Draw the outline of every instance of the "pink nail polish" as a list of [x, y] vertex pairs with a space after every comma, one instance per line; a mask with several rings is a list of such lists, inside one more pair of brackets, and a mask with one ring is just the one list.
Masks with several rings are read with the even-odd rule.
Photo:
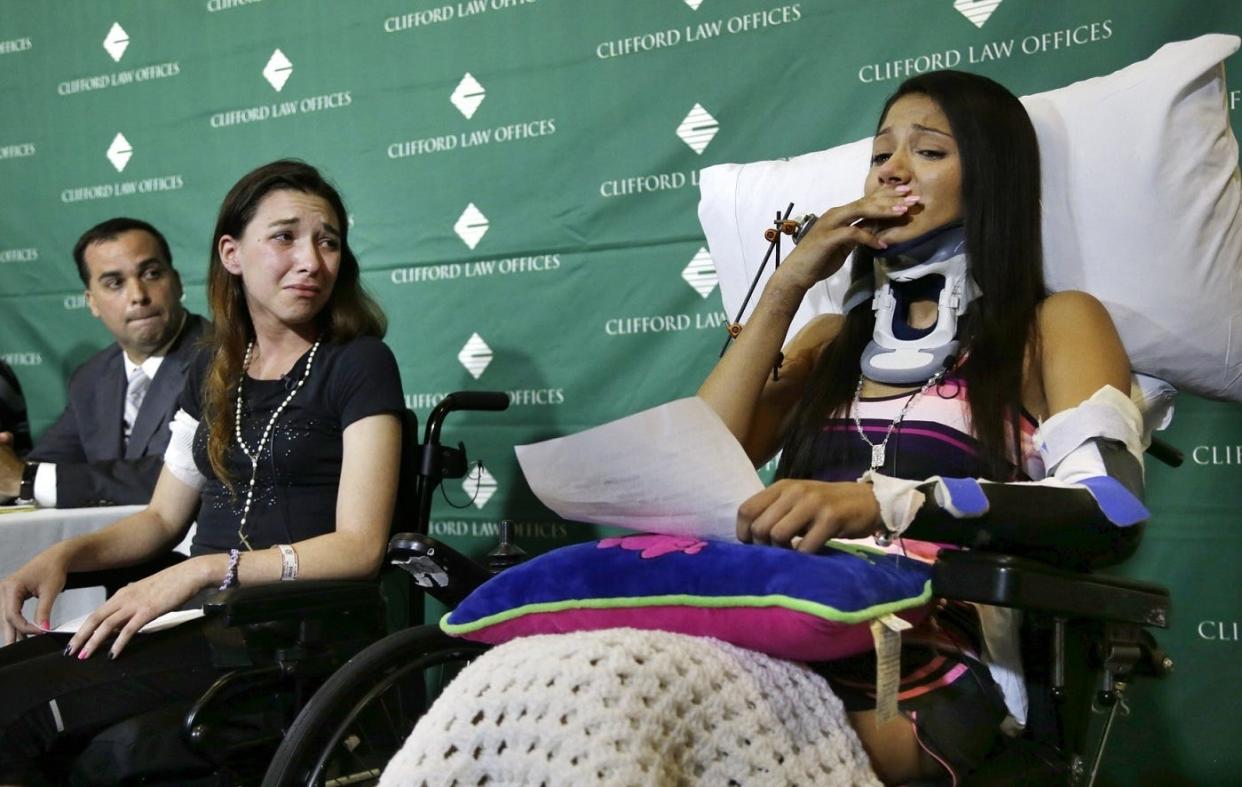
[[912, 195], [905, 197], [904, 201], [908, 204], [917, 204], [921, 198], [915, 195]]
[[78, 660], [83, 660], [87, 659], [89, 655], [89, 650], [83, 649], [77, 656]]
[[908, 193], [911, 189], [911, 187], [907, 185], [898, 185], [895, 189], [897, 193], [901, 194]]
[[903, 204], [899, 204], [892, 207], [892, 212], [897, 213], [903, 213], [907, 211], [907, 206]]
[[39, 628], [46, 632], [50, 630], [50, 621], [45, 620], [38, 623]]

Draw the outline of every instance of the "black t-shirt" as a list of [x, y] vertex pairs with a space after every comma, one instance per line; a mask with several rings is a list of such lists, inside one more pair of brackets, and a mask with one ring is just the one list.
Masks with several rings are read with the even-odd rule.
[[[342, 431], [355, 421], [375, 414], [403, 412], [404, 402], [396, 360], [387, 346], [378, 338], [364, 337], [340, 344], [322, 343], [316, 352], [309, 376], [278, 418], [260, 455], [254, 493], [245, 529], [250, 544], [257, 550], [281, 543], [292, 543], [334, 531], [336, 522], [336, 506], [343, 450]], [[227, 458], [236, 495], [218, 480], [207, 457], [207, 425], [200, 422], [193, 441], [193, 457], [200, 472], [206, 477], [191, 553], [195, 555], [241, 548], [238, 532], [253, 466], [232, 437]], [[282, 379], [263, 381], [246, 377], [243, 387], [242, 438], [253, 452], [272, 416], [305, 372], [308, 352]], [[206, 353], [193, 365], [179, 404], [189, 415], [201, 421], [202, 388], [210, 357]], [[230, 407], [236, 407], [235, 390]]]

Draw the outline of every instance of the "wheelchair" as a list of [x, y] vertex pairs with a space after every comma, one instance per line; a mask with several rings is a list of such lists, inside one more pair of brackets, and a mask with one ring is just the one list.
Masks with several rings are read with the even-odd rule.
[[[406, 632], [421, 622], [422, 598], [411, 585], [408, 574], [388, 564], [377, 581], [304, 581], [235, 588], [210, 595], [203, 607], [217, 652], [231, 667], [197, 701], [173, 704], [118, 723], [95, 734], [90, 741], [72, 741], [56, 752], [61, 779], [70, 784], [257, 785], [298, 713], [324, 682], [353, 656], [397, 627]], [[454, 410], [495, 411], [507, 409], [510, 399], [505, 393], [461, 391], [447, 395], [430, 413], [422, 442], [418, 441], [418, 419], [412, 411], [404, 413], [400, 483], [391, 532], [414, 525], [415, 532], [427, 531], [433, 494], [443, 480], [466, 477], [469, 465], [464, 445], [444, 446], [440, 439], [444, 420]], [[68, 587], [103, 586], [107, 593], [183, 559], [174, 552], [136, 567], [70, 575]], [[479, 583], [491, 575], [469, 562], [454, 566], [454, 572]], [[368, 746], [381, 740], [368, 733]]]
[[[1170, 600], [1167, 588], [1088, 572], [1035, 546], [1024, 556], [979, 549], [945, 550], [933, 570], [933, 594], [941, 598], [1020, 609], [1026, 618], [1022, 633], [1031, 708], [1026, 730], [965, 781], [965, 785], [1091, 785], [1095, 781], [1113, 723], [1123, 707], [1130, 682], [1139, 676], [1162, 677], [1172, 670], [1173, 662], [1158, 646], [1149, 629], [1169, 626]], [[262, 786], [373, 784], [441, 687], [489, 646], [446, 636], [433, 624], [402, 630], [363, 649], [322, 685], [289, 727], [263, 779]], [[388, 560], [408, 570], [427, 593], [452, 607], [494, 572], [522, 558], [503, 536], [492, 565], [480, 565], [420, 532], [396, 535], [390, 543]], [[1158, 441], [1153, 456], [1174, 466], [1181, 463], [1180, 453]], [[1010, 552], [1021, 552], [1019, 532], [1001, 540]], [[1103, 715], [1103, 730], [1095, 734], [1091, 720]]]

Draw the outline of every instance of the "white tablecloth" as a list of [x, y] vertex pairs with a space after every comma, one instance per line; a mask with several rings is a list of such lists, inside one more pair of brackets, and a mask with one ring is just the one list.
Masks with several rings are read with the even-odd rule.
[[[71, 537], [98, 530], [120, 518], [141, 510], [144, 506], [118, 506], [112, 507], [69, 509], [45, 509], [16, 513], [0, 513], [0, 577], [9, 575], [39, 552], [53, 544]], [[62, 592], [54, 607], [51, 621], [52, 627], [88, 613], [104, 600], [103, 588], [84, 588]], [[37, 602], [32, 599], [23, 607], [27, 618], [33, 620]]]

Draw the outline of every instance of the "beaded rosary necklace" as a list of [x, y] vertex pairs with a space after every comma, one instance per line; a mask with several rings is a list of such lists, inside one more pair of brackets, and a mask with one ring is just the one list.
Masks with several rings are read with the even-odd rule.
[[251, 360], [254, 343], [252, 340], [247, 346], [237, 390], [235, 422], [235, 437], [242, 451], [251, 460], [252, 470], [243, 511], [238, 530], [238, 538], [248, 551], [254, 551], [245, 534], [245, 529], [253, 499], [254, 488], [256, 482], [260, 456], [272, 433], [275, 423], [309, 376], [315, 355], [320, 344], [317, 340], [310, 349], [304, 372], [288, 395], [272, 414], [253, 452], [248, 447], [243, 439], [241, 427], [243, 400], [242, 388], [248, 367]]
[[878, 444], [871, 443], [863, 428], [860, 414], [861, 394], [866, 376], [860, 375], [852, 403], [852, 417], [858, 433], [861, 438], [871, 449], [870, 469], [877, 472], [885, 463], [886, 446], [898, 426], [903, 420], [916, 401], [924, 395], [929, 389], [938, 384], [947, 372], [947, 368], [942, 368], [932, 375], [922, 387], [911, 395], [896, 417], [890, 423], [882, 441]]

